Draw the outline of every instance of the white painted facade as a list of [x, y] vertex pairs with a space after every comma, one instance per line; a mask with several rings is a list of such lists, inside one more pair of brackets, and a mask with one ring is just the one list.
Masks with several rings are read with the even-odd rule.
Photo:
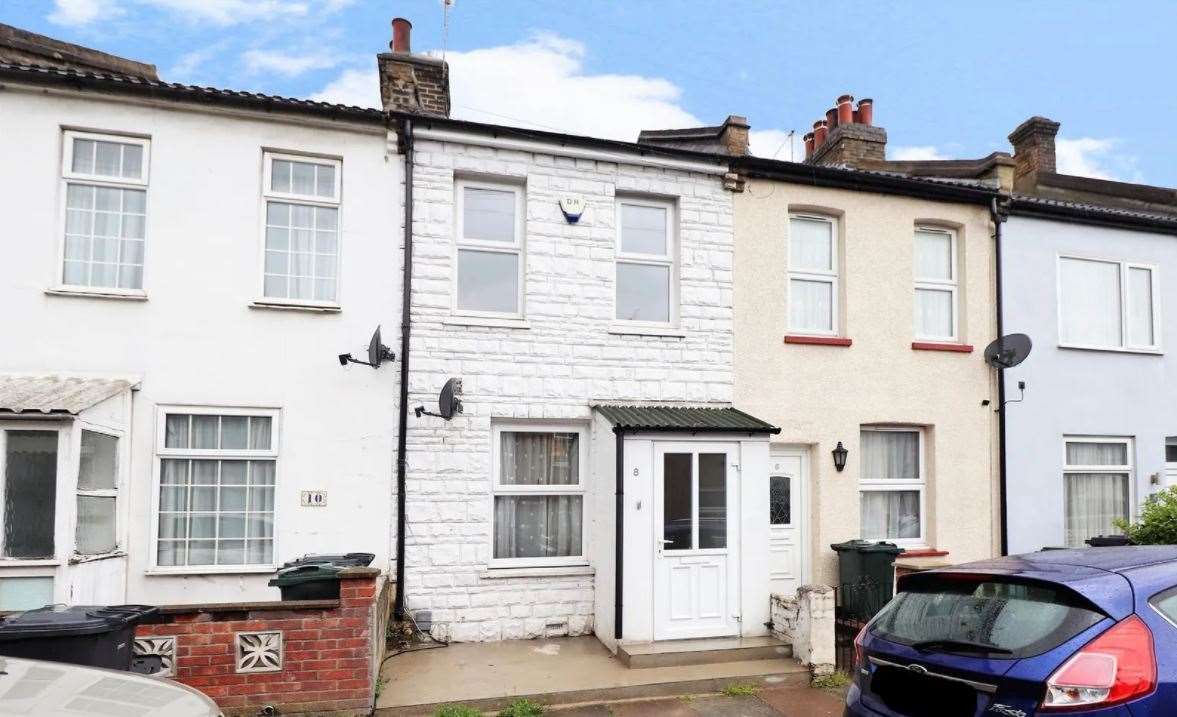
[[[376, 566], [388, 566], [397, 386], [395, 368], [340, 367], [335, 355], [350, 351], [361, 355], [375, 326], [385, 325], [385, 343], [396, 345], [401, 252], [400, 161], [387, 153], [384, 124], [336, 121], [278, 112], [263, 112], [27, 86], [5, 81], [1, 92], [0, 205], [7, 217], [0, 277], [4, 329], [0, 338], [0, 373], [75, 374], [128, 377], [139, 386], [125, 403], [118, 494], [117, 552], [105, 559], [71, 565], [73, 527], [67, 518], [76, 475], [60, 476], [58, 552], [48, 569], [56, 575], [55, 600], [164, 604], [278, 599], [278, 590], [265, 585], [277, 564], [309, 552], [365, 551], [377, 554]], [[271, 415], [275, 475], [272, 559], [267, 564], [171, 567], [155, 565], [162, 412], [165, 405], [196, 414], [211, 409]], [[63, 155], [67, 130], [125, 137], [147, 145], [145, 248], [142, 290], [98, 295], [60, 289], [64, 214]], [[338, 308], [261, 308], [265, 226], [264, 157], [267, 151], [315, 158], [336, 165], [339, 230]], [[326, 507], [300, 507], [302, 490], [327, 490]], [[0, 560], [0, 582], [27, 570], [20, 561]], [[84, 416], [59, 424], [76, 446], [72, 424], [90, 420]], [[0, 418], [0, 429], [32, 425]]]
[[[450, 420], [410, 414], [407, 459], [406, 600], [411, 613], [431, 617], [433, 634], [462, 642], [594, 633], [614, 646], [616, 438], [609, 423], [591, 407], [606, 403], [729, 406], [732, 400], [732, 200], [722, 183], [723, 166], [538, 140], [498, 138], [488, 133], [417, 126], [415, 136], [414, 260], [410, 405], [436, 410], [439, 390], [450, 377], [462, 379], [464, 412]], [[584, 505], [584, 546], [579, 558], [500, 559], [495, 553], [496, 460], [503, 431], [554, 431], [577, 435], [582, 442], [580, 476]], [[494, 249], [521, 257], [517, 311], [462, 312], [456, 293], [458, 251], [485, 249], [460, 224], [464, 187], [515, 193], [517, 234]], [[646, 257], [652, 263], [669, 262], [673, 276], [669, 320], [660, 325], [615, 320], [619, 204], [629, 200], [667, 208], [672, 218], [670, 256]], [[623, 640], [648, 641], [654, 638], [649, 564], [654, 553], [652, 437], [626, 438], [625, 466], [627, 487]], [[700, 436], [660, 436], [662, 440], [719, 440], [744, 462], [739, 481], [766, 481], [767, 440]], [[745, 626], [762, 632], [768, 609], [767, 573], [737, 591]], [[767, 546], [767, 519], [741, 558], [749, 566]], [[566, 219], [558, 204], [565, 196], [583, 201], [584, 211], [575, 224]], [[751, 492], [740, 503], [750, 517], [763, 508]]]
[[[1174, 483], [1166, 457], [1166, 438], [1177, 437], [1177, 411], [1167, 387], [1177, 380], [1177, 362], [1172, 353], [1177, 337], [1177, 311], [1171, 301], [1171, 282], [1177, 274], [1177, 247], [1170, 236], [1133, 230], [1014, 216], [1004, 224], [1002, 252], [1004, 331], [1030, 335], [1034, 346], [1027, 360], [1006, 372], [1006, 397], [1017, 402], [1006, 405], [1006, 442], [1009, 551], [1018, 553], [1067, 544], [1067, 473], [1093, 473], [1126, 475], [1127, 513], [1133, 517], [1149, 494]], [[1092, 263], [1089, 267], [1135, 266], [1153, 273], [1154, 346], [1095, 346], [1065, 334], [1061, 325], [1068, 312], [1066, 291], [1060, 287], [1061, 262], [1070, 258]], [[1126, 445], [1127, 463], [1081, 471], [1067, 468], [1066, 442]], [[1099, 305], [1078, 306], [1088, 327], [1100, 323]], [[1128, 299], [1123, 308], [1144, 321], [1148, 316]], [[1084, 535], [1074, 535], [1072, 541], [1081, 546]], [[1024, 398], [1017, 383], [1025, 382]]]

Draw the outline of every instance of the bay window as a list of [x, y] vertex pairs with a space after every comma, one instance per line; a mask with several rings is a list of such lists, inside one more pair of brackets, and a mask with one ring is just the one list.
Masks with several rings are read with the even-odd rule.
[[836, 335], [838, 331], [838, 297], [839, 287], [836, 221], [831, 218], [816, 216], [792, 215], [789, 221], [788, 244], [788, 305], [789, 329], [790, 333]]
[[1132, 440], [1127, 438], [1067, 437], [1065, 443], [1064, 485], [1065, 503], [1065, 544], [1069, 547], [1085, 547], [1085, 541], [1091, 537], [1122, 533], [1115, 525], [1116, 520], [1129, 518], [1132, 473]]
[[958, 270], [956, 233], [948, 230], [920, 227], [914, 233], [914, 289], [915, 293], [914, 312], [914, 331], [916, 338], [934, 341], [954, 341], [958, 339]]
[[576, 564], [585, 562], [585, 544], [586, 528], [584, 513], [587, 450], [585, 430], [574, 427], [542, 428], [524, 425], [495, 427], [493, 434], [493, 531], [492, 564], [499, 567]]
[[64, 153], [62, 170], [65, 204], [60, 282], [67, 288], [98, 293], [142, 294], [146, 231], [149, 140], [66, 130], [64, 134]]
[[505, 318], [522, 318], [523, 256], [523, 189], [516, 185], [469, 181], [458, 181], [456, 187], [456, 264], [453, 308], [455, 313], [478, 316]]
[[859, 480], [861, 517], [861, 537], [865, 539], [890, 541], [908, 545], [918, 545], [924, 542], [924, 509], [926, 484], [923, 453], [924, 432], [919, 428], [863, 427], [860, 436], [861, 467]]
[[270, 566], [274, 563], [274, 534], [276, 467], [278, 452], [278, 411], [255, 409], [195, 409], [178, 407], [161, 410], [157, 438], [158, 482], [156, 525], [156, 565], [160, 568]]
[[1082, 348], [1157, 351], [1161, 344], [1157, 319], [1157, 299], [1159, 292], [1155, 267], [1121, 261], [1103, 260], [1070, 256], [1059, 256], [1059, 339], [1061, 345]]
[[286, 155], [266, 152], [264, 156], [265, 237], [264, 241], [263, 296], [269, 302], [334, 306], [338, 303], [340, 251], [341, 161]]
[[674, 209], [672, 203], [663, 201], [626, 198], [617, 201], [617, 232], [615, 304], [614, 319], [624, 322], [669, 325], [677, 319], [677, 308], [675, 300], [677, 277], [674, 227]]

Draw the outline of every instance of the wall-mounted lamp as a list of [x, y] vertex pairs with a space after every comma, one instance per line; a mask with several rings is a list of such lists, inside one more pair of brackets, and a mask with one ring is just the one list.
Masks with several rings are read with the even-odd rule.
[[836, 447], [832, 451], [833, 461], [837, 472], [842, 472], [845, 467], [848, 455], [848, 451], [839, 440]]

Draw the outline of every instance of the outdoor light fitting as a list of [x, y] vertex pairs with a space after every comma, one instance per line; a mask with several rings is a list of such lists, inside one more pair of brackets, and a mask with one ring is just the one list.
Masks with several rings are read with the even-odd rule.
[[837, 472], [842, 472], [845, 467], [848, 455], [848, 451], [843, 445], [840, 440], [832, 451], [833, 461]]

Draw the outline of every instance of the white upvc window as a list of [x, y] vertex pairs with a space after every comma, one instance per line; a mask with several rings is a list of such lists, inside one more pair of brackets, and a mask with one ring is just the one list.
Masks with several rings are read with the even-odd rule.
[[640, 324], [665, 327], [673, 325], [678, 319], [677, 285], [678, 279], [674, 203], [669, 201], [632, 198], [623, 198], [617, 200], [617, 233], [615, 291], [615, 319], [626, 324]]
[[861, 538], [890, 541], [902, 546], [925, 546], [925, 498], [926, 488], [924, 434], [923, 429], [908, 427], [871, 427], [862, 427], [860, 437], [861, 464], [859, 480], [861, 516]]
[[1059, 340], [1063, 347], [1154, 352], [1161, 351], [1159, 311], [1159, 283], [1156, 266], [1123, 261], [1060, 255], [1058, 262]]
[[914, 332], [917, 339], [942, 342], [951, 342], [959, 340], [959, 294], [957, 234], [951, 230], [933, 227], [917, 227], [914, 234]]
[[146, 236], [147, 196], [150, 140], [141, 138], [66, 130], [63, 134], [62, 184], [63, 190], [63, 227], [58, 278], [63, 288], [90, 293], [142, 295]]
[[524, 189], [515, 184], [467, 180], [458, 180], [455, 185], [456, 198], [455, 265], [452, 310], [455, 314], [493, 318], [516, 319], [523, 317], [524, 269]]
[[795, 214], [790, 216], [788, 235], [788, 278], [787, 297], [789, 322], [788, 329], [790, 333], [835, 336], [839, 333], [839, 268], [837, 221], [833, 218], [814, 215]]
[[494, 426], [492, 440], [493, 502], [492, 507], [493, 523], [491, 562], [492, 567], [522, 567], [584, 564], [587, 560], [587, 523], [585, 519], [586, 481], [588, 474], [587, 430], [579, 426], [539, 426], [527, 424], [504, 424]]
[[341, 160], [265, 152], [263, 178], [264, 224], [262, 294], [264, 303], [335, 307], [339, 304], [341, 182], [342, 166]]
[[212, 572], [273, 567], [275, 563], [275, 497], [279, 434], [279, 410], [270, 409], [173, 406], [159, 408], [156, 432], [156, 471], [154, 551], [156, 570], [190, 572]]
[[81, 555], [99, 555], [115, 551], [118, 546], [117, 535], [117, 496], [119, 468], [119, 437], [105, 432], [83, 428], [80, 437], [79, 460], [76, 500], [75, 552]]
[[1131, 515], [1133, 463], [1133, 439], [1125, 437], [1066, 436], [1064, 440], [1064, 491], [1065, 545], [1069, 547], [1085, 547], [1085, 540], [1096, 536], [1122, 534], [1115, 524], [1118, 519], [1126, 519]]

